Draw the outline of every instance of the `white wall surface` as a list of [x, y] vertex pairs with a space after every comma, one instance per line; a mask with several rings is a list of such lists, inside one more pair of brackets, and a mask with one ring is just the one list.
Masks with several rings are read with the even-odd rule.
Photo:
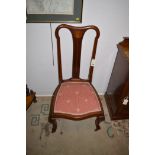
[[[93, 80], [93, 84], [99, 93], [104, 94], [106, 91], [112, 70], [115, 59], [117, 53], [117, 49], [116, 45], [121, 41], [122, 41], [124, 36], [129, 36], [129, 1], [127, 0], [83, 0], [83, 17], [82, 24], [71, 24], [81, 26], [90, 25], [95, 25], [99, 27], [101, 33], [99, 38], [96, 56], [96, 64], [94, 69]], [[58, 83], [57, 57], [56, 45], [56, 41], [54, 32], [56, 27], [60, 24], [52, 24], [53, 45], [54, 59], [54, 67], [52, 60], [52, 51], [50, 33], [50, 23], [27, 23], [26, 28], [27, 32], [27, 44], [27, 55], [26, 59], [27, 63], [26, 65], [27, 83], [30, 88], [36, 91], [37, 95], [52, 95], [53, 92]], [[72, 39], [67, 29], [62, 32], [62, 30], [60, 34], [62, 37], [62, 46], [63, 68], [63, 72], [64, 78], [69, 78], [71, 75], [72, 48]], [[80, 75], [82, 78], [87, 77], [90, 54], [93, 42], [92, 37], [96, 34], [91, 30], [90, 32], [86, 32], [83, 42], [82, 52], [82, 58]]]

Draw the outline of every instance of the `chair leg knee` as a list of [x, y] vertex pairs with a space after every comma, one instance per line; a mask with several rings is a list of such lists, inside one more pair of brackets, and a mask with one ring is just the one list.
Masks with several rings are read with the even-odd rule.
[[102, 128], [100, 126], [99, 124], [106, 119], [105, 118], [104, 116], [99, 116], [101, 117], [97, 117], [95, 121], [96, 128], [95, 131], [97, 131]]

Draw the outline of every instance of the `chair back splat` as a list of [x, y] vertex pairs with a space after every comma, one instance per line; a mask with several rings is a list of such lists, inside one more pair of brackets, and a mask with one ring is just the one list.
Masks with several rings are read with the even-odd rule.
[[[81, 52], [81, 48], [83, 37], [86, 31], [90, 29], [91, 29], [95, 30], [96, 34], [94, 42], [92, 54], [91, 59], [95, 59], [96, 51], [97, 44], [99, 36], [100, 36], [100, 32], [98, 28], [97, 27], [93, 25], [80, 27], [71, 26], [69, 25], [63, 24], [59, 26], [58, 26], [55, 32], [55, 35], [57, 40], [57, 44], [58, 60], [58, 65], [59, 81], [60, 83], [63, 79], [62, 78], [62, 69], [61, 52], [60, 40], [59, 31], [60, 29], [65, 28], [69, 30], [71, 32], [73, 40], [73, 56], [72, 73], [72, 78], [75, 79], [80, 79], [79, 76], [80, 72], [80, 68]], [[89, 74], [88, 78], [89, 82], [92, 82], [93, 66], [90, 66], [89, 70]]]

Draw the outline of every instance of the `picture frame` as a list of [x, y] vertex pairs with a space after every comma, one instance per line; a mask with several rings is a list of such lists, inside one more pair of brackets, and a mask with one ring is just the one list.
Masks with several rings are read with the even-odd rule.
[[83, 0], [44, 0], [37, 0], [39, 1], [33, 0], [26, 0], [26, 23], [81, 23], [82, 21], [82, 14], [83, 4]]

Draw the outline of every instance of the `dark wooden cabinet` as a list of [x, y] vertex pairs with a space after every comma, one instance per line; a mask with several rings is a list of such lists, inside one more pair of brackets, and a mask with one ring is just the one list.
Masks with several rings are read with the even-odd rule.
[[36, 92], [32, 91], [34, 90], [29, 90], [28, 86], [26, 84], [26, 110], [29, 108], [32, 103], [33, 102], [37, 102], [36, 98], [35, 94], [36, 96]]
[[121, 119], [128, 119], [129, 117], [129, 38], [125, 37], [124, 40], [117, 45], [118, 49], [118, 50], [112, 73], [110, 79], [107, 90], [105, 96], [105, 98], [109, 112], [110, 116], [112, 120]]

